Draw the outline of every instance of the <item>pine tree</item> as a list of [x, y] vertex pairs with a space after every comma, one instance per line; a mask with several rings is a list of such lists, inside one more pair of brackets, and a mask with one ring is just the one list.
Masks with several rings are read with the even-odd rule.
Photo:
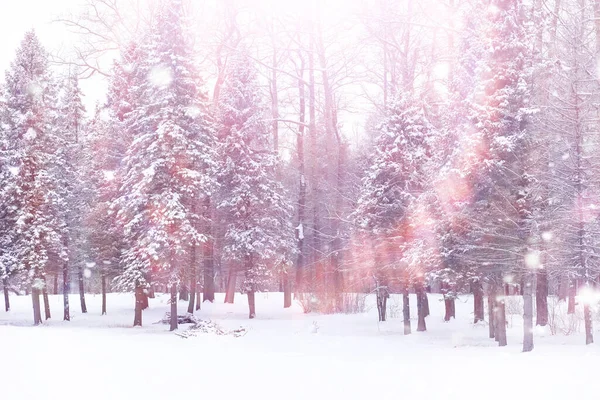
[[149, 35], [147, 44], [148, 58], [135, 67], [147, 72], [146, 78], [135, 92], [137, 103], [126, 116], [125, 124], [132, 134], [133, 140], [123, 161], [122, 181], [116, 203], [118, 218], [124, 222], [124, 240], [126, 245], [122, 260], [125, 269], [119, 279], [120, 286], [140, 291], [149, 289], [148, 275], [171, 286], [171, 330], [177, 329], [177, 314], [176, 293], [182, 277], [182, 265], [191, 247], [205, 241], [206, 237], [200, 230], [200, 208], [197, 203], [213, 191], [212, 166], [212, 126], [207, 110], [207, 97], [200, 89], [202, 83], [194, 66], [192, 50], [187, 40], [184, 10], [181, 0], [174, 0], [163, 3], [155, 24]]
[[269, 280], [275, 268], [290, 264], [295, 246], [294, 230], [291, 223], [292, 207], [282, 186], [276, 179], [276, 171], [280, 161], [273, 149], [271, 134], [266, 119], [266, 110], [257, 81], [256, 72], [245, 55], [240, 53], [230, 64], [227, 77], [223, 85], [218, 107], [220, 125], [219, 130], [220, 147], [218, 177], [221, 188], [217, 207], [225, 218], [222, 222], [226, 227], [223, 240], [223, 256], [238, 271], [243, 271], [245, 280], [242, 286], [248, 297], [249, 317], [255, 318], [255, 292], [261, 290]]
[[[502, 285], [515, 274], [524, 279], [523, 293], [525, 306], [524, 341], [523, 351], [530, 351], [533, 347], [532, 322], [532, 268], [525, 263], [528, 254], [535, 250], [531, 247], [532, 239], [533, 216], [535, 209], [535, 163], [531, 160], [530, 152], [535, 146], [535, 139], [527, 127], [531, 111], [529, 107], [531, 85], [531, 38], [526, 28], [528, 15], [521, 1], [491, 1], [486, 13], [484, 52], [476, 71], [480, 80], [475, 90], [472, 115], [485, 152], [482, 162], [474, 182], [474, 247], [481, 265], [485, 266], [493, 285]], [[499, 297], [494, 325], [496, 329], [495, 337], [501, 347], [506, 345], [505, 312], [504, 298]]]
[[70, 320], [70, 312], [68, 296], [70, 292], [70, 273], [71, 267], [76, 265], [80, 298], [81, 312], [86, 314], [87, 310], [84, 293], [84, 262], [83, 255], [84, 241], [82, 221], [82, 216], [87, 213], [88, 200], [84, 192], [82, 172], [84, 163], [88, 161], [83, 156], [83, 134], [85, 110], [82, 101], [82, 95], [76, 74], [72, 73], [67, 77], [60, 105], [60, 117], [61, 141], [56, 155], [62, 161], [57, 172], [59, 180], [60, 194], [65, 206], [62, 208], [61, 221], [63, 225], [62, 238], [65, 253], [61, 256], [62, 266], [63, 288], [63, 320]]
[[[122, 226], [116, 215], [115, 202], [118, 196], [118, 190], [124, 174], [123, 162], [126, 152], [133, 140], [134, 130], [128, 129], [127, 118], [132, 111], [141, 105], [144, 96], [138, 95], [147, 73], [143, 63], [147, 57], [147, 48], [132, 41], [122, 52], [120, 59], [115, 61], [109, 83], [109, 90], [106, 103], [101, 106], [97, 105], [94, 116], [86, 128], [83, 146], [86, 157], [89, 162], [82, 166], [87, 180], [87, 196], [90, 208], [86, 218], [87, 231], [86, 238], [89, 248], [89, 256], [98, 265], [101, 283], [102, 301], [102, 315], [107, 313], [106, 296], [108, 281], [121, 273], [120, 260], [123, 247], [123, 237]], [[141, 310], [147, 307], [149, 293], [138, 293], [139, 313], [141, 319]]]
[[[375, 254], [386, 253], [390, 260], [375, 259], [375, 272], [380, 320], [385, 320], [385, 299], [389, 296], [387, 287], [392, 274], [390, 269], [409, 255], [401, 253], [400, 244], [404, 247], [414, 239], [420, 241], [411, 227], [414, 212], [417, 208], [417, 204], [426, 187], [427, 165], [431, 157], [431, 151], [434, 129], [425, 116], [422, 107], [416, 99], [406, 96], [393, 101], [387, 111], [376, 146], [375, 154], [363, 183], [361, 193], [353, 216], [359, 228], [367, 233], [374, 240]], [[411, 278], [421, 277], [415, 281], [419, 297], [424, 296], [422, 281], [424, 271], [410, 270], [401, 271], [403, 284], [407, 291]], [[405, 324], [409, 324], [409, 320], [405, 318]], [[406, 333], [411, 329], [407, 325]]]
[[[60, 217], [66, 205], [61, 193], [59, 182], [59, 172], [65, 160], [61, 157], [59, 151], [62, 139], [58, 130], [56, 105], [58, 101], [56, 88], [48, 66], [48, 55], [39, 42], [34, 32], [28, 32], [17, 51], [16, 58], [6, 76], [5, 100], [6, 104], [6, 129], [10, 147], [6, 149], [8, 155], [7, 160], [11, 174], [4, 189], [3, 206], [11, 210], [12, 248], [16, 262], [16, 270], [23, 272], [24, 282], [31, 285], [35, 325], [41, 323], [40, 294], [45, 291], [46, 283], [45, 271], [52, 259], [63, 256], [65, 251], [62, 239], [64, 224]], [[46, 300], [46, 317], [49, 317], [49, 308]]]

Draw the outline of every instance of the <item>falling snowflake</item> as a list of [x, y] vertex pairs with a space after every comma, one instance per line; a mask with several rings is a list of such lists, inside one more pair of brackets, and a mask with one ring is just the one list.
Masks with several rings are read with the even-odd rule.
[[526, 265], [530, 268], [541, 268], [540, 259], [540, 255], [538, 251], [532, 251], [525, 256], [525, 261]]
[[156, 87], [162, 88], [167, 87], [172, 83], [173, 77], [171, 69], [163, 65], [159, 65], [152, 68], [149, 73], [148, 77], [150, 84]]
[[27, 85], [27, 89], [26, 89], [28, 94], [35, 98], [38, 98], [42, 93], [42, 89], [41, 85], [35, 82], [31, 82], [31, 83]]

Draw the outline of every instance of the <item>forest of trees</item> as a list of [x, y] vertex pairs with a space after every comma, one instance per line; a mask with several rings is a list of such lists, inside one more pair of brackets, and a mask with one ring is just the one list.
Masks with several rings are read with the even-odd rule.
[[[600, 66], [600, 0], [352, 0], [341, 17], [330, 17], [334, 10], [311, 0], [281, 12], [275, 2], [263, 1], [264, 9], [247, 7], [244, 1], [153, 0], [144, 12], [125, 18], [127, 0], [86, 0], [97, 11], [60, 19], [82, 42], [71, 59], [46, 52], [34, 30], [26, 34], [0, 87], [0, 274], [6, 310], [10, 308], [9, 292], [32, 295], [35, 325], [51, 317], [47, 294], [64, 294], [63, 319], [70, 320], [69, 294], [76, 282], [82, 312], [86, 312], [85, 291], [103, 293], [102, 313], [110, 314], [107, 291], [135, 292], [134, 325], [141, 325], [143, 313], [155, 291], [171, 294], [171, 329], [177, 329], [177, 300], [188, 301], [189, 314], [215, 298], [215, 291], [226, 291], [225, 302], [233, 302], [236, 290], [247, 294], [250, 318], [256, 317], [255, 292], [282, 290], [285, 308], [296, 298], [308, 312], [348, 312], [353, 293], [376, 293], [380, 321], [385, 321], [389, 293], [403, 293], [404, 334], [412, 333], [408, 293], [416, 293], [419, 331], [426, 330], [429, 291], [443, 293], [447, 320], [455, 316], [455, 298], [470, 293], [474, 296], [473, 322], [488, 321], [490, 337], [506, 346], [506, 295], [523, 296], [524, 351], [533, 350], [533, 326], [548, 324], [548, 296], [566, 301], [571, 314], [581, 302], [587, 343], [593, 343], [592, 293], [600, 277]], [[92, 110], [84, 110], [80, 80], [99, 76], [108, 81], [108, 96]]]

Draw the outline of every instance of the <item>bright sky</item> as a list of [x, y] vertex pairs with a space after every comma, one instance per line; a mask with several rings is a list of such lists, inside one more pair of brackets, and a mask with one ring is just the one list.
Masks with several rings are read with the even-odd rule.
[[[15, 52], [27, 31], [31, 29], [35, 29], [43, 45], [51, 52], [70, 47], [73, 42], [74, 36], [70, 34], [62, 24], [51, 22], [63, 13], [76, 12], [83, 1], [79, 0], [11, 0], [2, 5], [2, 9], [0, 13], [0, 57], [0, 81], [4, 81], [4, 73], [15, 56]], [[86, 107], [91, 110], [96, 101], [100, 100], [101, 90], [91, 90], [90, 87], [99, 87], [96, 82], [83, 82], [82, 86], [87, 94], [85, 99]]]

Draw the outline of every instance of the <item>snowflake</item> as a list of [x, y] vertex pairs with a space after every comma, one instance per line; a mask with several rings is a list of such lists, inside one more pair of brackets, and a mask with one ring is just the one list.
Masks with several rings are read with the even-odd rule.
[[152, 68], [149, 73], [148, 78], [151, 84], [156, 87], [163, 88], [168, 87], [172, 83], [173, 79], [173, 75], [171, 69], [163, 65], [159, 65]]

